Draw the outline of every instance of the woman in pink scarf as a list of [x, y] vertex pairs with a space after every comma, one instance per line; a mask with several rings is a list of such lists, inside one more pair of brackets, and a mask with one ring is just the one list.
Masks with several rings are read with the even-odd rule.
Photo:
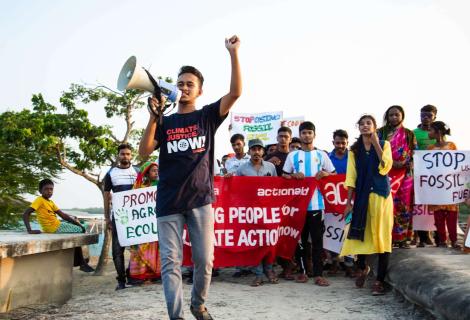
[[402, 248], [409, 248], [409, 241], [411, 241], [412, 233], [413, 187], [412, 157], [417, 144], [413, 131], [408, 129], [403, 126], [403, 121], [405, 117], [404, 109], [400, 106], [394, 105], [387, 109], [384, 116], [384, 126], [378, 130], [379, 138], [390, 142], [392, 151], [393, 162], [393, 166], [389, 174], [391, 181], [391, 186], [394, 203], [394, 225], [392, 235], [393, 244]]

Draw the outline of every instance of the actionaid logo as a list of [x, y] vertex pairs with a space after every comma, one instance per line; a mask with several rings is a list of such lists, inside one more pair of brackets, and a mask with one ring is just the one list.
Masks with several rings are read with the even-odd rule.
[[261, 188], [257, 189], [257, 195], [260, 196], [282, 196], [303, 195], [307, 195], [309, 191], [309, 187], [304, 187], [300, 188], [271, 188], [263, 189]]
[[193, 153], [205, 151], [205, 143], [206, 137], [204, 136], [198, 136], [196, 137], [189, 138], [185, 139], [181, 139], [176, 141], [168, 141], [167, 144], [167, 149], [169, 154], [175, 152], [184, 152], [188, 150], [189, 149], [193, 151]]

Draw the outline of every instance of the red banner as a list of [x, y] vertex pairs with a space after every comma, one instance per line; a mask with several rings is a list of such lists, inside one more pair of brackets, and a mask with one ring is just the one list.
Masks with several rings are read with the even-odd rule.
[[344, 212], [347, 200], [347, 196], [348, 192], [344, 185], [346, 174], [340, 174], [336, 175], [328, 176], [318, 181], [319, 187], [325, 201], [325, 213], [335, 213], [344, 214]]
[[[214, 187], [217, 201], [213, 203], [215, 223], [215, 255], [214, 266], [218, 267], [237, 266], [255, 266], [264, 258], [269, 262], [273, 261], [276, 256], [291, 258], [301, 234], [305, 219], [306, 209], [316, 187], [315, 178], [308, 178], [301, 180], [286, 179], [277, 177], [238, 177], [226, 178], [216, 177]], [[188, 252], [186, 247], [185, 261], [187, 264]]]
[[[216, 200], [213, 204], [215, 223], [214, 229], [215, 243], [214, 267], [245, 266], [255, 266], [264, 258], [268, 262], [272, 262], [276, 256], [290, 259], [293, 255], [304, 225], [307, 207], [315, 189], [319, 188], [324, 196], [326, 205], [326, 212], [334, 212], [343, 213], [347, 197], [347, 191], [344, 187], [344, 181], [345, 175], [337, 175], [324, 178], [318, 181], [314, 178], [307, 178], [299, 180], [276, 177], [235, 177], [227, 178], [215, 177], [214, 186]], [[191, 264], [190, 242], [185, 232], [184, 265]]]

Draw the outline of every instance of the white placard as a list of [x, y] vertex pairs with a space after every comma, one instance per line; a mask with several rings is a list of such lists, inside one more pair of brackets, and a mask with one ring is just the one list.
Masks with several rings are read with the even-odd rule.
[[441, 205], [456, 204], [463, 202], [470, 197], [470, 151], [440, 150], [433, 150], [421, 151], [414, 152], [414, 180], [415, 204]]
[[413, 230], [426, 231], [435, 231], [436, 229], [435, 225], [434, 216], [432, 212], [430, 212], [427, 205], [415, 205], [413, 209]]
[[[470, 248], [470, 232], [468, 231], [467, 230], [467, 234], [465, 242], [465, 247]], [[470, 226], [467, 226], [468, 229]]]
[[115, 221], [119, 242], [122, 247], [126, 246], [157, 241], [158, 240], [157, 221], [155, 206], [156, 206], [156, 199], [157, 187], [148, 187], [121, 192], [113, 193], [112, 198], [112, 211]]
[[238, 133], [244, 135], [246, 142], [253, 139], [261, 139], [265, 145], [277, 143], [277, 132], [281, 125], [281, 122], [283, 115], [282, 111], [278, 112], [273, 112], [250, 114], [232, 113], [231, 122], [231, 135]]
[[345, 226], [345, 220], [343, 219], [343, 215], [334, 213], [325, 213], [324, 218], [325, 230], [323, 238], [323, 243], [324, 249], [326, 249], [336, 253], [340, 253], [345, 239], [347, 235], [346, 235], [344, 230]]
[[292, 137], [298, 137], [300, 136], [299, 131], [299, 127], [302, 122], [304, 122], [304, 116], [297, 116], [299, 117], [294, 117], [284, 118], [281, 122], [281, 126], [288, 127], [292, 130]]

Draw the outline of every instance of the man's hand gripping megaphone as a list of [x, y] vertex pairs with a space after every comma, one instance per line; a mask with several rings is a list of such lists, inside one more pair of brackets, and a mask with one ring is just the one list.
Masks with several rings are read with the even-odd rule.
[[160, 100], [158, 100], [155, 94], [154, 95], [148, 98], [148, 105], [147, 107], [151, 116], [152, 117], [156, 120], [158, 120], [160, 125], [162, 123], [163, 115], [163, 114], [167, 107], [166, 104], [166, 98], [164, 95], [160, 95]]

